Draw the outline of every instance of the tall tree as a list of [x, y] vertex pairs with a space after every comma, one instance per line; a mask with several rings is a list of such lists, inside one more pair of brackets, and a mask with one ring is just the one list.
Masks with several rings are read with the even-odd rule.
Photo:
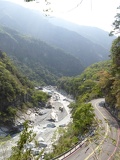
[[20, 134], [20, 138], [17, 143], [17, 146], [13, 147], [12, 150], [13, 151], [12, 154], [8, 160], [26, 160], [24, 159], [28, 160], [33, 158], [32, 157], [31, 150], [29, 149], [28, 148], [25, 152], [24, 149], [24, 145], [28, 143], [29, 143], [34, 140], [35, 136], [35, 135], [32, 131], [31, 129], [30, 131], [28, 130], [29, 126], [27, 120], [24, 124], [24, 129], [22, 133]]
[[113, 23], [113, 29], [110, 33], [110, 35], [114, 35], [115, 34], [119, 35], [120, 31], [120, 6], [116, 9], [118, 9], [118, 13], [116, 14], [115, 19]]
[[77, 107], [76, 111], [75, 112], [73, 115], [73, 119], [74, 125], [76, 132], [81, 133], [79, 134], [83, 134], [86, 130], [86, 129], [90, 127], [94, 119], [95, 114], [94, 114], [93, 110], [94, 112], [94, 110], [91, 104], [89, 102], [88, 104], [82, 103], [84, 104], [79, 104]]

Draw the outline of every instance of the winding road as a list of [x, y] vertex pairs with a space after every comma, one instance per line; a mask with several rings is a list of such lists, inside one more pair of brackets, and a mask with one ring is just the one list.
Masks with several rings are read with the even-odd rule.
[[104, 107], [100, 106], [100, 102], [102, 102], [105, 100], [103, 99], [98, 99], [96, 100], [92, 100], [91, 102], [95, 110], [95, 113], [98, 120], [99, 120], [100, 126], [99, 134], [96, 139], [93, 138], [94, 140], [88, 143], [87, 142], [79, 148], [74, 152], [67, 157], [62, 159], [67, 160], [112, 160], [114, 157], [116, 151], [119, 145], [120, 135], [120, 130], [117, 122], [111, 115]]

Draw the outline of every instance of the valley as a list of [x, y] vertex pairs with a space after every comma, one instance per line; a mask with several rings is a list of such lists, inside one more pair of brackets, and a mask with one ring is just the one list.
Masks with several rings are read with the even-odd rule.
[[109, 33], [99, 28], [87, 26], [83, 26], [72, 23], [59, 18], [45, 16], [40, 12], [20, 5], [9, 0], [0, 0], [0, 83], [0, 160], [53, 160], [54, 158], [60, 160], [91, 160], [95, 159], [108, 160], [119, 160], [120, 154], [120, 67], [120, 14], [117, 14], [116, 19], [113, 24], [112, 37], [109, 36]]
[[[54, 89], [54, 87], [50, 86], [52, 87], [46, 87], [42, 90], [45, 92], [53, 92], [52, 96], [50, 100], [52, 107], [52, 108], [48, 108], [44, 106], [43, 108], [38, 108], [36, 113], [36, 109], [35, 108], [31, 110], [31, 109], [28, 110], [26, 114], [25, 113], [20, 115], [20, 117], [16, 119], [16, 125], [22, 124], [25, 120], [28, 120], [30, 125], [31, 126], [34, 133], [36, 133], [36, 135], [35, 139], [41, 144], [40, 148], [34, 148], [34, 143], [30, 143], [31, 145], [31, 149], [33, 150], [34, 154], [39, 154], [39, 153], [45, 146], [45, 152], [49, 152], [52, 148], [52, 144], [54, 132], [60, 127], [66, 127], [67, 125], [71, 120], [70, 110], [68, 106], [73, 100], [61, 94], [61, 93]], [[10, 156], [11, 148], [11, 147], [15, 145], [17, 140], [19, 139], [19, 134], [13, 134], [9, 141], [6, 142], [1, 145], [0, 154], [1, 155], [0, 160], [2, 160], [9, 157]], [[57, 120], [53, 121], [51, 118], [51, 114], [53, 109], [54, 109], [54, 112], [56, 112], [58, 117]], [[59, 98], [58, 100], [54, 100], [54, 96], [56, 95], [60, 97]], [[59, 109], [59, 108], [62, 104], [63, 108], [63, 110], [62, 113]], [[1, 135], [5, 135], [5, 133], [1, 131]], [[30, 147], [28, 143], [26, 147]], [[4, 147], [6, 146], [10, 146], [8, 148]], [[39, 113], [43, 113], [44, 114], [39, 114]], [[5, 130], [5, 128], [2, 129]]]
[[[38, 148], [35, 147], [33, 142], [30, 143], [25, 145], [25, 149], [30, 148], [34, 156], [38, 155], [40, 151], [44, 148], [44, 153], [48, 153], [52, 151], [52, 143], [57, 140], [57, 136], [56, 139], [53, 138], [55, 133], [58, 129], [58, 128], [65, 127], [71, 122], [70, 108], [68, 107], [69, 103], [73, 101], [73, 100], [67, 97], [56, 90], [55, 91], [54, 87], [50, 86], [51, 87], [47, 87], [43, 88], [44, 92], [52, 92], [52, 96], [50, 100], [51, 104], [52, 104], [52, 108], [39, 108], [36, 113], [36, 109], [31, 112], [29, 109], [28, 112], [30, 113], [26, 120], [28, 120], [33, 131], [36, 135], [35, 139], [37, 140], [39, 144]], [[97, 131], [98, 133], [97, 129], [92, 136], [92, 134], [88, 134], [88, 136], [85, 136], [81, 143], [73, 149], [65, 154], [61, 155], [58, 159], [60, 160], [64, 159], [68, 160], [67, 159], [71, 160], [76, 159], [86, 160], [90, 158], [91, 160], [95, 157], [101, 157], [107, 159], [112, 158], [115, 153], [119, 143], [119, 137], [120, 133], [118, 125], [114, 118], [112, 118], [110, 114], [99, 104], [105, 100], [103, 99], [97, 99], [90, 102], [94, 105], [96, 116], [103, 122], [100, 124], [100, 128], [104, 128], [105, 129], [100, 131], [100, 135], [99, 135], [96, 140]], [[6, 158], [10, 156], [11, 151], [11, 147], [15, 145], [19, 137], [19, 134], [15, 134], [17, 135], [12, 135], [11, 139], [1, 145], [0, 154], [1, 155], [0, 160], [6, 159]], [[56, 121], [52, 120], [50, 115], [53, 109], [57, 114], [58, 117]], [[63, 112], [60, 111], [59, 108], [62, 104], [63, 108]], [[93, 137], [90, 142], [86, 142], [89, 137]], [[59, 99], [58, 100], [54, 100], [55, 95], [59, 97]], [[112, 138], [116, 140], [116, 145], [112, 142]], [[22, 123], [21, 119], [18, 119], [17, 122]], [[99, 152], [100, 147], [101, 148], [101, 152], [99, 154]], [[21, 115], [21, 117], [25, 117], [25, 115]], [[103, 152], [102, 148], [106, 148]], [[44, 113], [40, 116], [39, 113]], [[108, 144], [109, 146], [108, 150], [107, 148]], [[40, 158], [41, 160], [45, 158], [42, 156], [44, 158]], [[59, 138], [59, 131], [58, 133], [57, 132]], [[104, 120], [106, 119], [107, 121]], [[91, 148], [92, 145], [92, 150]]]
[[96, 62], [97, 62], [109, 59], [110, 47], [112, 43], [113, 39], [115, 39], [115, 37], [109, 37], [109, 33], [98, 28], [92, 27], [87, 27], [76, 25], [66, 22], [63, 21], [59, 19], [46, 17], [41, 14], [40, 12], [33, 10], [27, 9], [23, 7], [13, 3], [2, 1], [0, 1], [1, 16], [0, 17], [0, 24], [3, 26], [9, 27], [11, 29], [16, 30], [21, 33], [20, 34], [24, 35], [28, 35], [34, 38], [42, 41], [53, 47], [62, 49], [65, 52], [79, 59], [82, 64], [83, 67], [86, 67]]

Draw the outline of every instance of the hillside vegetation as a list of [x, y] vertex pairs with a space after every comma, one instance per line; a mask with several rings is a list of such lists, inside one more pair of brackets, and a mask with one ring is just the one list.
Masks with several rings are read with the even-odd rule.
[[5, 27], [1, 27], [0, 30], [0, 48], [8, 54], [22, 73], [30, 79], [30, 80], [39, 82], [41, 84], [55, 84], [57, 79], [60, 77], [65, 76], [74, 76], [80, 74], [83, 70], [84, 69], [82, 65], [81, 64], [80, 60], [70, 55], [65, 53], [62, 49], [54, 48], [46, 44], [46, 43], [28, 36], [23, 35], [16, 31]]
[[47, 101], [48, 97], [46, 94], [39, 91], [35, 91], [34, 88], [33, 84], [24, 76], [18, 72], [16, 68], [10, 60], [6, 55], [4, 52], [3, 54], [1, 50], [0, 53], [0, 125], [6, 125], [10, 127], [10, 125], [14, 125], [15, 116], [18, 108], [21, 110], [25, 108], [23, 107], [34, 107], [38, 106], [38, 102], [43, 102], [45, 103]]
[[81, 102], [87, 102], [95, 98], [105, 97], [106, 105], [108, 107], [109, 107], [111, 113], [115, 115], [114, 116], [120, 120], [120, 53], [119, 55], [120, 49], [120, 37], [118, 37], [115, 41], [114, 39], [111, 49], [111, 60], [94, 64], [89, 67], [79, 76], [71, 78], [69, 77], [65, 77], [61, 78], [58, 82], [58, 87], [61, 88], [70, 94], [72, 94], [76, 99], [77, 100]]
[[[80, 60], [83, 66], [86, 67], [96, 62], [106, 60], [109, 58], [108, 56], [110, 52], [110, 46], [112, 42], [112, 38], [109, 37], [107, 32], [104, 31], [100, 29], [96, 29], [95, 27], [82, 27], [78, 25], [73, 25], [69, 23], [69, 24], [66, 22], [68, 26], [66, 28], [66, 24], [61, 21], [61, 22], [56, 18], [52, 18], [43, 16], [40, 12], [26, 8], [23, 7], [17, 4], [12, 3], [7, 1], [0, 1], [0, 8], [1, 12], [0, 17], [0, 24], [5, 26], [9, 26], [11, 28], [15, 30], [17, 30], [23, 34], [26, 34], [46, 42], [47, 43], [55, 47], [60, 48], [69, 54], [72, 55]], [[51, 23], [51, 21], [55, 21], [55, 24]], [[62, 23], [61, 24], [61, 26], [58, 26], [58, 23]]]
[[15, 113], [16, 111], [16, 106], [22, 106], [22, 105], [30, 100], [30, 90], [33, 89], [33, 85], [25, 77], [21, 76], [21, 74], [17, 72], [16, 68], [15, 68], [11, 62], [7, 57], [5, 53], [2, 53], [0, 50], [0, 112], [1, 116], [0, 117], [0, 121], [5, 121], [10, 120]]
[[50, 19], [50, 22], [56, 26], [59, 26], [75, 32], [87, 39], [88, 39], [94, 43], [100, 45], [104, 48], [106, 48], [109, 52], [112, 44], [112, 42], [115, 38], [115, 36], [111, 37], [110, 37], [108, 32], [96, 27], [87, 26], [79, 25], [63, 19], [57, 18], [55, 19]]
[[[105, 104], [104, 106], [109, 110], [112, 115], [116, 117], [119, 122], [120, 118], [120, 53], [120, 37], [118, 37], [113, 43], [112, 47], [111, 48], [111, 60], [94, 64], [89, 67], [79, 76], [71, 78], [69, 77], [65, 77], [61, 78], [58, 82], [58, 87], [63, 89], [64, 90], [69, 94], [73, 95], [76, 100], [76, 102], [70, 104], [71, 111], [73, 120], [73, 122], [68, 128], [67, 132], [64, 133], [58, 142], [58, 147], [55, 143], [52, 148], [54, 148], [53, 153], [49, 154], [47, 158], [45, 159], [50, 159], [50, 155], [52, 157], [59, 155], [57, 153], [58, 151], [60, 155], [61, 154], [61, 150], [65, 151], [71, 148], [71, 144], [73, 145], [77, 142], [81, 135], [84, 135], [89, 130], [90, 132], [90, 129], [96, 127], [95, 124], [96, 120], [93, 113], [93, 108], [91, 108], [90, 103], [86, 103], [95, 98], [105, 97]], [[118, 148], [118, 153], [116, 154], [115, 159], [120, 159], [118, 158], [120, 154], [119, 149]], [[70, 139], [71, 143], [69, 144]], [[60, 150], [59, 148], [60, 145]]]
[[75, 99], [80, 99], [80, 101], [88, 102], [89, 101], [94, 98], [102, 97], [103, 95], [103, 94], [101, 90], [100, 83], [101, 71], [109, 70], [110, 65], [111, 65], [111, 60], [107, 61], [96, 63], [85, 69], [82, 74], [76, 77], [71, 78], [69, 77], [62, 77], [58, 82], [58, 87], [63, 89], [64, 90], [69, 94], [73, 95]]
[[[41, 104], [45, 105], [49, 97], [46, 93], [34, 90], [34, 85], [36, 84], [47, 85], [45, 84], [57, 85], [59, 89], [62, 89], [74, 97], [76, 103], [71, 103], [70, 105], [73, 122], [69, 124], [67, 128], [59, 131], [61, 136], [58, 141], [53, 143], [53, 153], [46, 154], [44, 159], [49, 160], [66, 151], [78, 142], [82, 140], [86, 135], [91, 133], [99, 126], [96, 120], [93, 108], [89, 101], [95, 98], [105, 97], [105, 105], [114, 116], [120, 121], [120, 36], [113, 43], [111, 49], [111, 60], [101, 62], [93, 64], [84, 70], [85, 67], [92, 63], [108, 59], [109, 49], [108, 51], [109, 43], [105, 48], [104, 43], [100, 44], [100, 41], [95, 39], [96, 37], [89, 34], [88, 36], [80, 35], [80, 31], [70, 31], [53, 25], [44, 19], [36, 12], [28, 10], [15, 4], [15, 5], [6, 1], [0, 1], [0, 7], [1, 11], [0, 18], [0, 22], [3, 26], [0, 27], [0, 97], [0, 125], [6, 126], [10, 126], [14, 125], [15, 117], [18, 110], [23, 111], [30, 108], [37, 107]], [[14, 149], [15, 153], [18, 153], [16, 158], [13, 153], [12, 159], [25, 159], [23, 155], [31, 157], [30, 149], [25, 152], [23, 151], [24, 145], [27, 141], [27, 139], [32, 138], [32, 132], [27, 130], [28, 126], [23, 131], [17, 145]], [[17, 29], [23, 33], [34, 36], [34, 38], [20, 33], [14, 29]], [[5, 27], [9, 25], [12, 29]], [[47, 41], [50, 45], [46, 44]], [[7, 57], [11, 57], [11, 60]]]
[[110, 110], [114, 116], [118, 118], [120, 121], [120, 37], [118, 37], [115, 41], [114, 39], [111, 49], [111, 54], [112, 64], [110, 68], [109, 72], [103, 71], [101, 74], [101, 79], [100, 81], [103, 94], [104, 92], [106, 103], [107, 103], [106, 106], [111, 108], [110, 109]]

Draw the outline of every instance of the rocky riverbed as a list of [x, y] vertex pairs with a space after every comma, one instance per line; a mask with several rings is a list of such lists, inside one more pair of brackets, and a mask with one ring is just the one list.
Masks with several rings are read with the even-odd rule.
[[[22, 113], [20, 110], [16, 121], [16, 125], [19, 125], [19, 129], [23, 130], [22, 129], [22, 125], [21, 124], [26, 120], [28, 120], [30, 125], [31, 125], [33, 132], [37, 133], [36, 134], [36, 140], [41, 141], [45, 144], [46, 151], [49, 151], [51, 147], [52, 143], [52, 138], [54, 133], [56, 129], [60, 126], [64, 127], [65, 126], [70, 122], [70, 110], [68, 106], [72, 100], [67, 98], [67, 97], [58, 92], [53, 88], [52, 87], [50, 88], [47, 87], [42, 90], [45, 92], [51, 93], [51, 97], [50, 102], [52, 104], [52, 108], [47, 108], [46, 106], [32, 109], [33, 108], [31, 108], [25, 112], [27, 113], [22, 114]], [[19, 138], [19, 134], [15, 135], [9, 141], [9, 149], [9, 151], [11, 147], [10, 146], [14, 146], [12, 145], [11, 145], [11, 141], [15, 143], [18, 139]], [[55, 111], [57, 116], [57, 120], [55, 121], [54, 122], [51, 118], [51, 112], [53, 112], [53, 110]], [[0, 134], [6, 136], [6, 134], [7, 128], [2, 127], [0, 131]], [[2, 152], [2, 151], [4, 147], [3, 145], [1, 150], [0, 148], [0, 155], [4, 154]], [[59, 108], [62, 106], [63, 107], [63, 111], [62, 112]], [[3, 158], [1, 159], [0, 157], [0, 160], [3, 160]]]

